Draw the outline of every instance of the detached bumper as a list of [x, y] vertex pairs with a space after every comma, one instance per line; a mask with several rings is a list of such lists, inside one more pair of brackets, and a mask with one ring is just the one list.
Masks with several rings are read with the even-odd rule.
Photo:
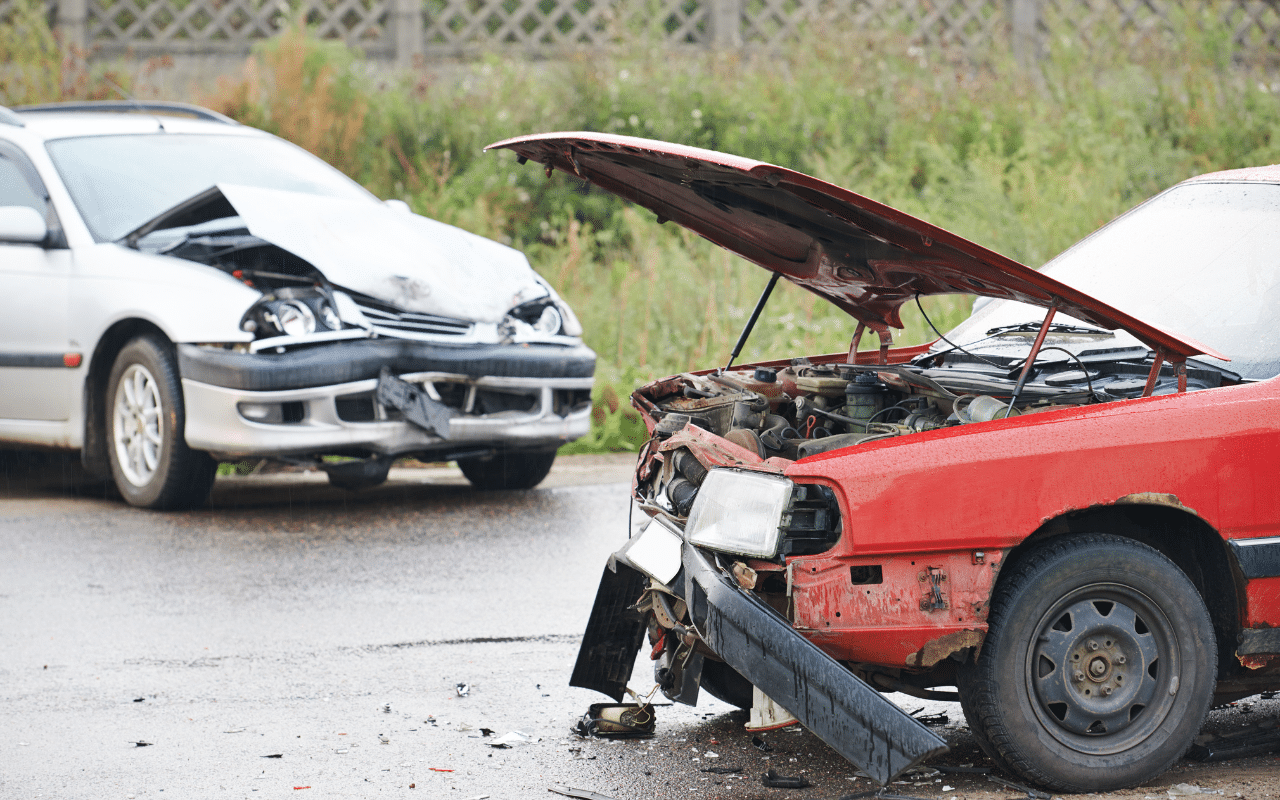
[[886, 784], [907, 769], [925, 759], [948, 751], [943, 740], [798, 633], [785, 619], [750, 593], [738, 588], [695, 548], [686, 545], [684, 552], [685, 592], [693, 622], [706, 644], [739, 673], [794, 716], [813, 733], [879, 783]]
[[[591, 425], [589, 400], [595, 356], [587, 347], [443, 347], [428, 343], [385, 340], [336, 343], [275, 355], [243, 354], [182, 344], [178, 350], [186, 410], [186, 441], [191, 447], [225, 456], [302, 456], [342, 452], [365, 452], [391, 456], [414, 453], [447, 456], [486, 449], [546, 449], [588, 434]], [[405, 380], [423, 385], [436, 399], [457, 406], [446, 437], [436, 436], [376, 403], [377, 375], [384, 364]]]

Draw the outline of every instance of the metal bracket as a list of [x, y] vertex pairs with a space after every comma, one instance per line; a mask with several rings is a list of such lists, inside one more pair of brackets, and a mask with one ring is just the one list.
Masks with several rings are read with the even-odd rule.
[[930, 612], [942, 610], [947, 610], [949, 606], [942, 592], [941, 585], [947, 578], [946, 574], [941, 568], [933, 567], [928, 567], [926, 572], [919, 573], [918, 579], [923, 583], [927, 583], [926, 592], [920, 603], [920, 607], [922, 611]]

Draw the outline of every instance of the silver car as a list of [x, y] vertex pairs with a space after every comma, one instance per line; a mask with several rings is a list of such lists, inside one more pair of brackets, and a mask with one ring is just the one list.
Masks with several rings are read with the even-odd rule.
[[285, 141], [198, 107], [177, 104], [83, 103], [0, 110], [0, 446], [79, 449], [90, 473], [112, 477], [124, 499], [136, 506], [166, 509], [205, 502], [219, 462], [264, 457], [316, 464], [337, 485], [354, 489], [381, 483], [396, 456], [456, 461], [479, 488], [529, 488], [545, 478], [559, 445], [588, 432], [595, 354], [580, 340], [581, 328], [571, 309], [516, 250], [414, 214], [400, 201], [383, 202], [324, 162]]

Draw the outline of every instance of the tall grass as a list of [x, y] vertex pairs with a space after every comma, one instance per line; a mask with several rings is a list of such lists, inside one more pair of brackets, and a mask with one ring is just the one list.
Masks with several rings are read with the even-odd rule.
[[[574, 306], [600, 359], [601, 392], [625, 396], [637, 381], [724, 362], [767, 274], [672, 225], [657, 226], [652, 215], [560, 173], [547, 180], [535, 165], [517, 166], [511, 152], [482, 153], [484, 145], [512, 135], [555, 130], [592, 130], [644, 136], [718, 149], [805, 171], [907, 211], [1034, 267], [1156, 190], [1199, 172], [1279, 161], [1280, 80], [1231, 51], [1229, 33], [1215, 19], [1187, 14], [1175, 38], [1094, 40], [1089, 48], [1056, 34], [1040, 67], [1029, 74], [998, 50], [965, 62], [917, 46], [895, 33], [815, 34], [784, 52], [675, 54], [639, 36], [629, 50], [546, 63], [492, 56], [462, 69], [391, 77], [369, 70], [357, 53], [294, 30], [265, 46], [238, 78], [190, 98], [300, 142], [384, 197], [403, 198], [417, 211], [519, 247]], [[842, 312], [783, 282], [748, 345], [743, 361], [847, 349], [854, 324]], [[939, 298], [924, 303], [935, 325], [945, 330], [967, 314], [966, 298]], [[897, 342], [914, 344], [934, 337], [914, 307], [907, 307]]]

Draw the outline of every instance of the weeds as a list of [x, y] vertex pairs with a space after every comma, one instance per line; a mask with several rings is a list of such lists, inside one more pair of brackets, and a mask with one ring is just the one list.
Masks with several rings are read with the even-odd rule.
[[[634, 421], [616, 401], [638, 382], [665, 374], [723, 363], [768, 276], [673, 224], [658, 226], [650, 214], [562, 174], [547, 180], [535, 165], [517, 166], [511, 152], [483, 153], [489, 142], [534, 131], [591, 130], [648, 137], [719, 149], [805, 171], [906, 211], [1035, 267], [1143, 198], [1197, 172], [1280, 161], [1275, 131], [1280, 130], [1279, 79], [1230, 50], [1230, 32], [1210, 17], [1187, 12], [1176, 38], [1094, 40], [1088, 48], [1072, 37], [1052, 35], [1039, 70], [1029, 76], [1003, 51], [963, 63], [892, 32], [814, 35], [783, 53], [671, 53], [639, 38], [631, 49], [550, 63], [492, 56], [463, 70], [378, 79], [355, 52], [292, 28], [249, 60], [242, 75], [198, 99], [244, 122], [293, 138], [384, 197], [402, 198], [417, 211], [519, 247], [574, 306], [599, 357], [596, 431], [584, 447], [613, 450], [634, 445]], [[845, 350], [854, 326], [844, 313], [783, 281], [739, 362]], [[0, 28], [0, 53], [18, 52], [22, 64], [60, 64], [48, 37], [22, 37]], [[933, 298], [924, 303], [933, 323], [944, 331], [968, 314], [969, 298]], [[912, 304], [905, 308], [898, 343], [919, 343], [935, 336]], [[39, 84], [35, 94], [58, 88]]]

